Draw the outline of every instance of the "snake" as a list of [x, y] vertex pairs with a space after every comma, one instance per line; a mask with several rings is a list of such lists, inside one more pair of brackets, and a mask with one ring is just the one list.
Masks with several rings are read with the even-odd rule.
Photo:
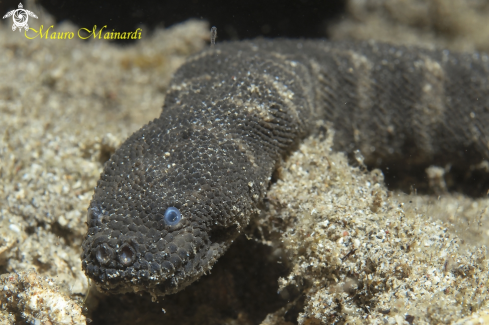
[[463, 169], [489, 158], [489, 56], [481, 53], [460, 53], [394, 45], [372, 41], [354, 42], [333, 42], [325, 40], [257, 39], [216, 44], [191, 57], [175, 72], [166, 95], [161, 115], [131, 135], [115, 152], [105, 164], [87, 212], [88, 231], [82, 246], [82, 267], [100, 290], [107, 293], [146, 292], [154, 296], [162, 296], [178, 292], [208, 272], [260, 210], [278, 165], [294, 151], [302, 140], [318, 128], [318, 121], [326, 121], [334, 130], [334, 149], [349, 152], [360, 151], [368, 166], [389, 166], [403, 170], [406, 166], [423, 168], [435, 164], [448, 164]]

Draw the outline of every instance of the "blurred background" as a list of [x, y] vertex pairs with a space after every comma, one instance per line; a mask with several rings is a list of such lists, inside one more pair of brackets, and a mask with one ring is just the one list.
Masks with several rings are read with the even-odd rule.
[[[253, 0], [243, 1], [205, 0], [177, 1], [155, 1], [151, 0], [129, 1], [110, 0], [106, 1], [93, 1], [42, 0], [29, 3], [31, 10], [35, 12], [35, 6], [42, 6], [50, 15], [54, 16], [56, 24], [68, 20], [81, 27], [88, 27], [107, 24], [110, 29], [129, 31], [141, 26], [145, 26], [152, 30], [156, 27], [167, 27], [191, 18], [206, 20], [213, 26], [217, 26], [219, 40], [242, 39], [251, 38], [259, 36], [272, 37], [327, 37], [327, 24], [331, 21], [339, 18], [345, 9], [345, 0], [307, 0], [289, 1], [273, 0], [269, 1]], [[13, 9], [17, 9], [19, 0], [0, 1], [0, 12], [6, 12]]]

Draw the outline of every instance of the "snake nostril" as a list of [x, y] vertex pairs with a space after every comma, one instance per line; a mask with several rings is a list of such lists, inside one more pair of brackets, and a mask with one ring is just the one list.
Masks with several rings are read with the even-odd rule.
[[104, 243], [97, 248], [96, 257], [97, 261], [101, 264], [104, 265], [109, 263], [112, 258], [113, 252], [113, 250], [105, 243]]
[[121, 263], [125, 266], [129, 266], [130, 265], [134, 262], [136, 255], [134, 248], [130, 245], [126, 243], [121, 248], [119, 252], [119, 259]]

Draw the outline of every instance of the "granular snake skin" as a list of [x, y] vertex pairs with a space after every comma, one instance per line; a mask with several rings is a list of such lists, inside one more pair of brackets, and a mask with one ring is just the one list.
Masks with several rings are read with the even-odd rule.
[[108, 292], [146, 291], [155, 296], [170, 294], [181, 290], [207, 272], [249, 222], [264, 198], [275, 167], [315, 126], [317, 120], [328, 120], [335, 129], [335, 149], [351, 152], [358, 148], [369, 165], [425, 166], [448, 163], [464, 168], [488, 158], [489, 56], [480, 54], [459, 54], [446, 51], [435, 51], [370, 42], [356, 43], [335, 43], [323, 41], [284, 40], [220, 43], [190, 58], [176, 73], [168, 91], [161, 116], [143, 127], [126, 140], [105, 165], [88, 210], [88, 233], [83, 245], [83, 268], [101, 290]]

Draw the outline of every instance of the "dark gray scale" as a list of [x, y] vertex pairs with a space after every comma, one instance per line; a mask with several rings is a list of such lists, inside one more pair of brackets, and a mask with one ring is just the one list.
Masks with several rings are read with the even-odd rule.
[[154, 295], [165, 295], [179, 291], [208, 271], [257, 212], [257, 207], [265, 196], [274, 168], [312, 129], [319, 118], [330, 121], [335, 129], [335, 148], [350, 152], [359, 148], [370, 165], [413, 165], [426, 166], [432, 163], [454, 163], [463, 166], [489, 158], [487, 132], [489, 99], [488, 56], [480, 54], [457, 54], [444, 51], [437, 52], [370, 42], [358, 43], [289, 40], [273, 41], [255, 41], [218, 44], [192, 57], [176, 72], [167, 94], [161, 116], [134, 133], [115, 153], [105, 166], [88, 211], [88, 233], [83, 245], [83, 268], [101, 289], [108, 292], [146, 291]]

